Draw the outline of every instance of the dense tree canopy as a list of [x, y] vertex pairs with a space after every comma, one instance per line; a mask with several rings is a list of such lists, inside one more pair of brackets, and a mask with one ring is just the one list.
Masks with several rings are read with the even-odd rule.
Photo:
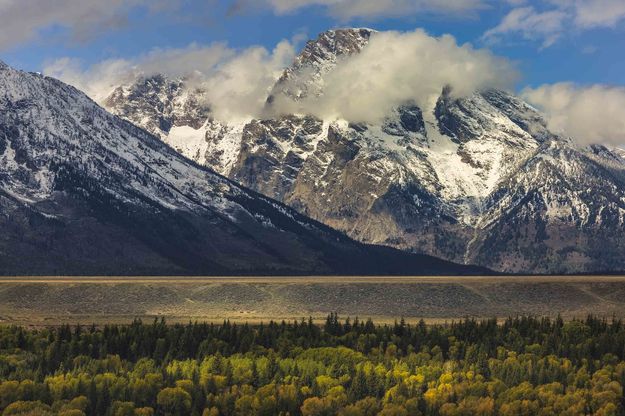
[[309, 320], [255, 325], [209, 324], [168, 325], [160, 319], [148, 325], [136, 320], [132, 325], [96, 327], [66, 326], [36, 330], [12, 326], [0, 327], [0, 411], [1, 415], [142, 415], [186, 415], [209, 416], [232, 415], [339, 415], [343, 416], [402, 415], [462, 416], [479, 415], [624, 415], [625, 327], [621, 321], [592, 318], [567, 322], [560, 319], [514, 318], [503, 322], [467, 320], [444, 325], [406, 324], [403, 320], [392, 325], [377, 326], [371, 321], [341, 320], [332, 313], [321, 327]]

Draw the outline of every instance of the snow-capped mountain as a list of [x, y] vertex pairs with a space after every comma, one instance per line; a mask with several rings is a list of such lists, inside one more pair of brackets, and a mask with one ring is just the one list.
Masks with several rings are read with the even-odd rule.
[[183, 79], [171, 80], [161, 75], [156, 75], [142, 80], [132, 85], [116, 88], [104, 103], [105, 107], [112, 109], [114, 113], [139, 125], [161, 139], [182, 154], [192, 159], [203, 162], [202, 157], [205, 151], [204, 140], [197, 132], [205, 125], [210, 115], [210, 110], [207, 104], [203, 102], [201, 89], [188, 87]]
[[203, 91], [184, 79], [169, 79], [161, 74], [140, 79], [137, 83], [117, 87], [102, 105], [111, 112], [145, 129], [159, 138], [180, 153], [202, 165], [210, 166], [221, 173], [226, 173], [237, 159], [230, 149], [239, 148], [243, 129], [249, 120], [238, 122], [221, 122], [213, 119], [210, 109], [203, 96]]
[[[197, 157], [194, 149], [184, 154], [242, 184], [279, 201], [362, 242], [380, 244], [469, 264], [475, 263], [501, 271], [527, 273], [569, 273], [625, 270], [625, 242], [622, 237], [625, 226], [625, 160], [619, 152], [600, 146], [581, 149], [550, 131], [539, 111], [506, 91], [486, 90], [456, 99], [445, 88], [427, 109], [408, 102], [391, 112], [383, 123], [357, 124], [341, 120], [322, 120], [307, 115], [288, 115], [255, 120], [231, 126], [208, 119], [189, 142], [203, 139]], [[376, 33], [367, 29], [346, 29], [322, 33], [317, 40], [309, 42], [291, 67], [287, 68], [267, 98], [269, 108], [279, 95], [295, 100], [324, 93], [324, 76], [341, 60], [359, 52]], [[111, 110], [144, 127], [140, 114], [124, 114], [115, 107]], [[130, 105], [142, 107], [142, 101]]]
[[[248, 190], [183, 157], [149, 133], [107, 112], [76, 89], [54, 79], [15, 70], [0, 62], [0, 269], [0, 274], [43, 274], [56, 275], [79, 274], [267, 274], [388, 273], [480, 273], [482, 269], [466, 268], [425, 256], [413, 256], [383, 247], [365, 246], [270, 199]], [[172, 125], [192, 118], [172, 112]]]

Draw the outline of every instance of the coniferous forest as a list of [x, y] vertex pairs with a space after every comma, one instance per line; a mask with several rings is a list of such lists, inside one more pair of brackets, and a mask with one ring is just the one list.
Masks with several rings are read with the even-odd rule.
[[71, 326], [31, 330], [20, 327], [0, 327], [0, 414], [5, 415], [195, 415], [199, 416], [236, 415], [387, 415], [544, 415], [624, 415], [625, 327], [622, 321], [593, 318], [566, 322], [561, 319], [519, 317], [501, 322], [468, 320], [443, 325], [407, 324], [402, 320], [392, 325], [375, 325], [372, 321], [344, 320], [331, 313], [324, 325], [315, 325], [311, 320], [253, 325], [191, 323], [187, 325], [167, 325], [163, 320], [120, 326], [91, 327]]

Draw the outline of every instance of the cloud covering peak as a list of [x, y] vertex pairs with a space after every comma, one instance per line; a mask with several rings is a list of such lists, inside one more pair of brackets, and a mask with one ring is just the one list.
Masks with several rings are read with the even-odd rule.
[[[494, 55], [487, 50], [474, 48], [471, 44], [459, 45], [453, 36], [432, 37], [422, 30], [410, 32], [379, 32], [372, 35], [368, 45], [359, 53], [340, 60], [335, 68], [323, 77], [322, 93], [318, 96], [308, 96], [296, 102], [287, 96], [277, 96], [273, 103], [275, 110], [281, 113], [301, 113], [314, 114], [323, 118], [339, 117], [358, 122], [376, 122], [388, 115], [392, 109], [408, 102], [415, 102], [424, 109], [432, 107], [444, 87], [450, 85], [455, 96], [464, 96], [484, 88], [511, 88], [517, 77], [517, 72], [509, 60]], [[289, 82], [307, 82], [305, 71], [300, 78], [295, 78]]]
[[[225, 120], [236, 118], [265, 116], [280, 113], [304, 113], [326, 118], [343, 118], [353, 121], [377, 121], [387, 115], [393, 108], [410, 101], [426, 107], [441, 94], [443, 87], [450, 85], [457, 96], [466, 95], [483, 88], [510, 88], [518, 75], [510, 62], [485, 50], [476, 49], [469, 44], [459, 45], [452, 36], [432, 37], [422, 30], [410, 32], [377, 32], [360, 53], [339, 59], [336, 67], [322, 76], [322, 93], [296, 101], [284, 96], [278, 96], [272, 108], [272, 114], [267, 114], [265, 104], [268, 95], [283, 70], [294, 61], [295, 50], [292, 42], [282, 41], [271, 51], [259, 46], [236, 51], [221, 43], [204, 46], [194, 44], [182, 49], [156, 50], [132, 60], [108, 60], [84, 69], [78, 61], [66, 58], [49, 63], [45, 68], [44, 73], [61, 79], [85, 91], [98, 102], [102, 102], [117, 86], [130, 83], [138, 78], [158, 73], [175, 78], [184, 77], [206, 91], [206, 98], [217, 118]], [[307, 77], [317, 78], [314, 74], [304, 71], [289, 82], [308, 82]]]
[[[116, 87], [131, 83], [142, 77], [159, 74], [174, 78], [185, 78], [189, 85], [202, 88], [215, 117], [223, 121], [275, 116], [281, 114], [312, 114], [324, 119], [342, 118], [355, 122], [378, 122], [389, 114], [392, 109], [408, 102], [415, 102], [425, 111], [431, 110], [444, 87], [450, 85], [455, 97], [465, 96], [478, 90], [490, 88], [511, 89], [519, 76], [515, 67], [509, 60], [497, 56], [485, 49], [478, 49], [469, 44], [458, 44], [452, 36], [432, 37], [422, 30], [409, 32], [376, 32], [358, 54], [339, 58], [335, 67], [320, 77], [310, 70], [300, 70], [286, 82], [294, 83], [278, 90], [297, 90], [297, 83], [320, 82], [319, 93], [295, 99], [285, 94], [276, 94], [271, 106], [267, 107], [267, 98], [283, 71], [295, 58], [295, 43], [284, 40], [271, 50], [259, 46], [236, 50], [223, 43], [204, 45], [193, 44], [181, 49], [157, 49], [133, 59], [107, 60], [84, 69], [78, 60], [63, 58], [47, 64], [44, 73], [61, 79], [85, 91], [98, 102], [103, 102]], [[581, 144], [599, 143], [625, 145], [625, 87], [597, 85], [584, 87], [568, 82], [523, 89], [521, 96], [544, 112], [551, 130], [574, 138]]]
[[263, 47], [257, 46], [241, 49], [230, 48], [224, 42], [205, 45], [192, 44], [184, 48], [155, 49], [144, 55], [131, 59], [117, 59], [107, 60], [85, 68], [78, 59], [62, 58], [48, 63], [44, 69], [44, 74], [60, 79], [81, 89], [97, 102], [103, 103], [116, 87], [130, 84], [142, 78], [158, 74], [175, 79], [186, 79], [188, 86], [198, 87], [206, 91], [206, 99], [216, 117], [223, 120], [255, 116], [259, 114], [266, 100], [269, 90], [286, 66], [291, 63], [295, 55], [294, 45], [285, 39], [270, 51]]

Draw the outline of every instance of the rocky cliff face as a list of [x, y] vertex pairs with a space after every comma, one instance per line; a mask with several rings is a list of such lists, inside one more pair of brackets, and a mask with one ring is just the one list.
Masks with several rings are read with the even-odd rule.
[[228, 122], [218, 121], [213, 118], [202, 89], [192, 86], [194, 82], [184, 79], [169, 79], [161, 74], [139, 79], [135, 84], [121, 86], [115, 89], [111, 95], [104, 101], [103, 106], [112, 113], [129, 121], [143, 128], [159, 138], [182, 155], [202, 165], [210, 167], [223, 174], [227, 174], [236, 160], [236, 154], [231, 150], [240, 148], [243, 128], [247, 122]]
[[[341, 120], [321, 120], [305, 115], [290, 115], [250, 121], [234, 128], [219, 127], [208, 142], [213, 144], [202, 150], [203, 156], [195, 159], [242, 184], [287, 204], [306, 215], [345, 232], [357, 240], [438, 256], [459, 262], [480, 264], [500, 271], [526, 273], [565, 273], [600, 271], [620, 271], [625, 269], [622, 238], [625, 203], [624, 162], [622, 153], [600, 146], [582, 149], [550, 132], [539, 112], [515, 96], [500, 90], [479, 91], [466, 97], [454, 98], [446, 88], [430, 108], [420, 108], [412, 103], [407, 103], [391, 112], [382, 124], [356, 124]], [[376, 33], [365, 28], [325, 32], [317, 40], [309, 42], [292, 66], [286, 69], [267, 99], [269, 107], [279, 94], [297, 101], [307, 95], [324, 93], [323, 76], [334, 68], [338, 61], [360, 51]]]
[[[462, 267], [425, 256], [413, 256], [393, 250], [362, 245], [329, 228], [307, 218], [275, 201], [243, 188], [227, 179], [183, 157], [149, 133], [108, 113], [77, 90], [53, 79], [14, 70], [0, 63], [0, 248], [0, 274], [95, 275], [261, 274], [462, 273], [479, 273], [483, 270]], [[171, 112], [173, 124], [192, 118]], [[134, 106], [146, 110], [153, 107]]]

